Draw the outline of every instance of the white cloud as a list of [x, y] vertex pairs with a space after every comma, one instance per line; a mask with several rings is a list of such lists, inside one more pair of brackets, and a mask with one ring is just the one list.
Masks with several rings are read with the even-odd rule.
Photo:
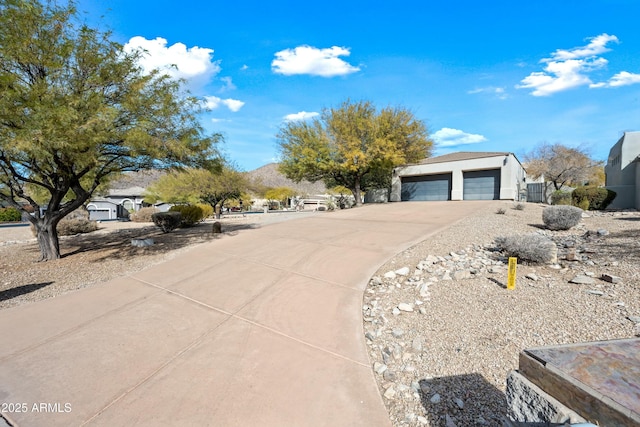
[[490, 86], [488, 87], [478, 88], [471, 90], [466, 93], [470, 94], [474, 94], [487, 93], [495, 95], [497, 98], [502, 99], [507, 99], [509, 95], [507, 95], [504, 87], [496, 87]]
[[[567, 50], [557, 49], [552, 55], [552, 60], [563, 61], [573, 59], [587, 58], [603, 54], [611, 50], [605, 46], [610, 42], [620, 43], [617, 37], [613, 35], [609, 35], [605, 33], [595, 37], [589, 38], [590, 42], [588, 45]], [[546, 62], [551, 60], [542, 60]]]
[[315, 117], [319, 115], [319, 113], [315, 112], [310, 112], [302, 111], [297, 113], [286, 115], [283, 120], [290, 121], [300, 121], [309, 119]]
[[539, 62], [546, 64], [542, 72], [533, 72], [522, 80], [520, 85], [515, 87], [522, 89], [533, 89], [531, 94], [535, 96], [545, 96], [580, 86], [598, 87], [589, 78], [588, 73], [606, 66], [609, 61], [597, 55], [610, 51], [606, 46], [610, 42], [618, 42], [617, 37], [606, 34], [601, 35], [591, 38], [588, 45], [567, 50], [557, 49], [550, 58], [543, 59]]
[[636, 84], [640, 83], [640, 74], [623, 71], [616, 74], [607, 82], [602, 82], [590, 85], [591, 88], [610, 87], [618, 87]]
[[233, 112], [237, 112], [243, 107], [245, 103], [241, 101], [229, 98], [228, 99], [224, 99], [214, 96], [205, 96], [204, 107], [212, 110], [217, 108], [221, 106], [225, 106]]
[[453, 147], [461, 145], [475, 144], [487, 141], [487, 138], [482, 135], [467, 133], [457, 129], [447, 128], [442, 128], [433, 134], [432, 138], [438, 147]]
[[330, 48], [321, 49], [305, 45], [290, 49], [286, 49], [275, 53], [276, 58], [272, 62], [272, 70], [276, 73], [286, 75], [306, 74], [327, 77], [345, 75], [359, 71], [360, 68], [353, 66], [339, 57], [342, 56], [349, 56], [351, 51], [347, 48], [334, 46]]
[[130, 39], [124, 46], [126, 53], [141, 49], [143, 52], [139, 62], [145, 71], [149, 72], [155, 69], [161, 69], [174, 78], [182, 78], [186, 80], [192, 85], [198, 87], [204, 86], [211, 78], [221, 70], [218, 61], [212, 61], [213, 49], [197, 47], [188, 48], [182, 43], [176, 43], [167, 47], [167, 40], [159, 37], [152, 40], [148, 40], [141, 36], [137, 36]]
[[237, 87], [233, 84], [232, 79], [231, 77], [221, 77], [220, 79], [224, 84], [225, 85], [221, 88], [220, 92], [231, 91], [236, 89]]

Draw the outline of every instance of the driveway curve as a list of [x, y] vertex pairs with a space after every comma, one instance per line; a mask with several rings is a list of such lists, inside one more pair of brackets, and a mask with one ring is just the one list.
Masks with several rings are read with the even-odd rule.
[[203, 244], [166, 262], [134, 274], [48, 300], [0, 311], [0, 401], [3, 417], [15, 426], [249, 426], [380, 426], [391, 425], [374, 379], [363, 335], [361, 309], [364, 290], [371, 275], [392, 256], [470, 214], [485, 202], [413, 202], [369, 206], [275, 223]]

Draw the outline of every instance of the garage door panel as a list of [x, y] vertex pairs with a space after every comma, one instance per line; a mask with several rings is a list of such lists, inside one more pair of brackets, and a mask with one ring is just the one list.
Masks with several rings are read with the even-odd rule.
[[487, 170], [463, 172], [463, 200], [498, 200], [500, 197], [500, 169], [495, 169], [491, 170]]
[[450, 200], [451, 190], [451, 174], [438, 174], [436, 175], [430, 175], [407, 177], [402, 177], [401, 192], [401, 201], [435, 201]]
[[106, 220], [110, 219], [110, 210], [108, 209], [90, 209], [88, 210], [89, 214], [89, 219], [92, 220]]

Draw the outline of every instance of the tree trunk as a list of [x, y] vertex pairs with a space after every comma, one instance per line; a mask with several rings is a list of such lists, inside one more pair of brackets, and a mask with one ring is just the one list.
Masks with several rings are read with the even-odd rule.
[[360, 179], [358, 178], [357, 177], [354, 183], [354, 188], [351, 189], [355, 199], [356, 206], [362, 206], [361, 192], [360, 183]]
[[41, 257], [39, 261], [48, 261], [58, 259], [60, 258], [59, 240], [56, 227], [57, 225], [57, 221], [39, 221], [34, 224], [36, 231], [36, 235], [41, 254]]

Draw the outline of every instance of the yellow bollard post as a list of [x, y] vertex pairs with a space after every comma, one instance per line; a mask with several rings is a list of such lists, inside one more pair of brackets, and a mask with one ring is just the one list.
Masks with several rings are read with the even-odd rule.
[[516, 276], [517, 262], [517, 258], [513, 257], [510, 257], [508, 261], [508, 274], [507, 289], [511, 290], [515, 290]]

